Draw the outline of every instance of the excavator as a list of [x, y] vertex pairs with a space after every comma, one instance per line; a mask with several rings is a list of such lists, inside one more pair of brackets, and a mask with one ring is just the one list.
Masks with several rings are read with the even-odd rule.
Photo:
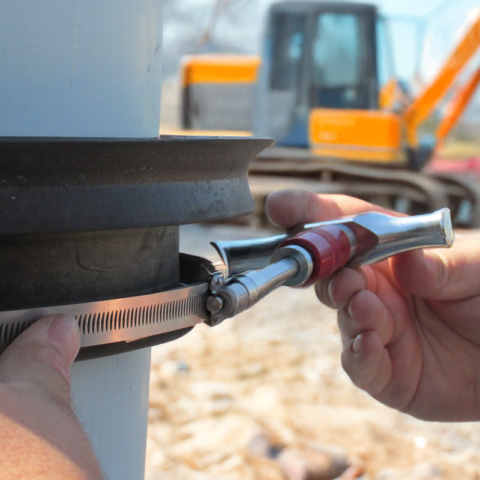
[[421, 137], [419, 130], [453, 86], [480, 46], [480, 15], [474, 20], [448, 57], [436, 77], [415, 99], [403, 83], [395, 79], [390, 48], [388, 21], [374, 5], [342, 2], [284, 0], [270, 7], [262, 57], [231, 55], [195, 55], [184, 59], [182, 70], [182, 128], [205, 132], [229, 131], [235, 135], [249, 134], [276, 139], [276, 144], [261, 154], [253, 163], [249, 173], [252, 192], [257, 203], [256, 219], [263, 218], [264, 201], [270, 192], [280, 188], [302, 188], [321, 193], [340, 193], [352, 195], [410, 215], [450, 206], [457, 226], [480, 228], [480, 182], [472, 175], [423, 172], [423, 168], [454, 127], [480, 82], [480, 70], [476, 71], [452, 99], [433, 139]]

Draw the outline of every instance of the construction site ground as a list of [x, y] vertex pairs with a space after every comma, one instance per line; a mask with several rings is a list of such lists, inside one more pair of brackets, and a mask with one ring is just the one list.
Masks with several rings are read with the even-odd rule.
[[[319, 304], [312, 289], [296, 290], [280, 288], [253, 309], [212, 329], [201, 325], [181, 340], [153, 348], [150, 393], [150, 405], [147, 453], [147, 480], [280, 480], [285, 478], [276, 460], [252, 454], [252, 440], [265, 437], [274, 445], [282, 447], [320, 448], [342, 453], [349, 461], [365, 471], [364, 480], [427, 480], [431, 479], [468, 480], [480, 479], [480, 426], [474, 423], [456, 424], [426, 423], [384, 407], [353, 386], [340, 364], [341, 345], [334, 312]], [[212, 257], [209, 240], [236, 239], [267, 235], [272, 232], [236, 227], [187, 226], [181, 229], [181, 251]]]

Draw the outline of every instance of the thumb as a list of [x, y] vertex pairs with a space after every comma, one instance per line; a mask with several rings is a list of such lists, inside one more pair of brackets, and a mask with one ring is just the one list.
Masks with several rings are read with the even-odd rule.
[[79, 351], [80, 343], [80, 333], [77, 322], [73, 317], [62, 315], [52, 315], [37, 321], [17, 338], [0, 356], [0, 383], [11, 384], [22, 384], [44, 392], [48, 396], [54, 396], [63, 403], [70, 405], [70, 391], [71, 387], [70, 374], [70, 367]]
[[265, 209], [268, 216], [273, 223], [283, 228], [288, 228], [297, 225], [308, 223], [331, 220], [345, 216], [371, 211], [386, 213], [390, 215], [398, 216], [399, 214], [384, 209], [361, 200], [343, 195], [321, 194], [299, 190], [280, 190], [269, 195], [266, 201]]

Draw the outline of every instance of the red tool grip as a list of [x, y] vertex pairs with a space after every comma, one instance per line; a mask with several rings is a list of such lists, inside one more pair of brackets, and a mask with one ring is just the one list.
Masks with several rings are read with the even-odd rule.
[[280, 248], [292, 245], [297, 245], [307, 250], [313, 258], [313, 271], [307, 285], [311, 285], [317, 280], [328, 277], [346, 265], [350, 259], [351, 249], [350, 239], [344, 231], [335, 225], [328, 225], [309, 230], [301, 233], [289, 239], [282, 244]]

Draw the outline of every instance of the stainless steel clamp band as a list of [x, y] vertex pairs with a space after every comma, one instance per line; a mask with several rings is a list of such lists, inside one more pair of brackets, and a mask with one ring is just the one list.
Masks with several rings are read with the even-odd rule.
[[170, 332], [194, 326], [205, 321], [207, 317], [205, 306], [209, 290], [209, 283], [198, 284], [165, 292], [141, 296], [80, 304], [0, 312], [0, 350], [4, 349], [21, 333], [38, 319], [48, 315], [57, 314], [67, 314], [76, 318], [81, 332], [81, 347], [88, 347], [120, 342], [130, 342], [143, 338]]

